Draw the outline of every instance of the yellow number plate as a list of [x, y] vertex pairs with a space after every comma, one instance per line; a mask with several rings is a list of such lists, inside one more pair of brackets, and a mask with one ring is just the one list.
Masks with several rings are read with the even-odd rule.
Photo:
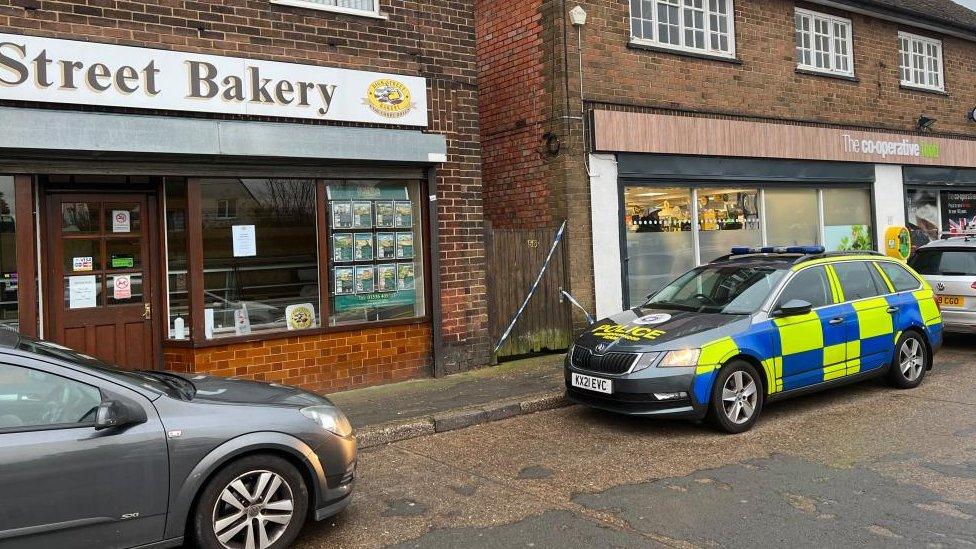
[[961, 296], [939, 295], [934, 297], [940, 306], [946, 307], [965, 308], [965, 298]]

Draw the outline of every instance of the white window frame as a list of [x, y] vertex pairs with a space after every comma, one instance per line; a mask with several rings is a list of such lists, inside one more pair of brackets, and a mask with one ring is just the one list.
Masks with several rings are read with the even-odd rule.
[[[810, 64], [805, 63], [797, 50], [797, 69], [829, 75], [837, 75], [851, 77], [855, 77], [853, 41], [853, 24], [850, 19], [831, 15], [800, 8], [795, 8], [795, 35], [802, 32], [797, 23], [797, 16], [809, 17], [811, 26], [809, 31], [804, 33], [809, 37], [810, 45], [809, 51], [811, 60]], [[827, 40], [828, 44], [827, 55], [830, 68], [817, 67], [814, 59], [817, 54], [814, 37], [817, 19], [827, 23], [828, 29]], [[837, 37], [835, 33], [837, 24], [845, 26], [847, 30], [846, 39], [846, 56], [849, 69], [843, 70], [836, 68], [837, 48]], [[794, 49], [799, 50], [799, 45]]]
[[366, 17], [377, 19], [387, 20], [388, 16], [380, 11], [380, 0], [374, 0], [374, 10], [364, 10], [339, 6], [326, 5], [308, 0], [269, 0], [269, 3], [279, 5], [294, 7], [305, 8], [314, 10]]
[[[900, 31], [898, 35], [899, 43], [899, 72], [900, 82], [903, 87], [917, 89], [940, 92], [945, 92], [944, 53], [942, 40], [927, 37], [907, 32]], [[916, 73], [919, 69], [912, 64], [905, 66], [905, 53], [911, 60], [914, 56], [912, 45], [917, 43], [925, 47], [926, 52], [923, 58], [923, 64], [929, 59], [927, 52], [928, 46], [935, 46], [937, 54], [937, 73], [939, 80], [939, 85], [935, 86], [927, 83], [930, 72], [927, 66], [920, 67], [926, 83], [920, 83], [912, 79], [906, 80], [904, 76], [907, 68], [909, 73]], [[902, 46], [906, 41], [909, 49], [905, 51]]]
[[679, 35], [682, 45], [677, 45], [659, 41], [658, 36], [658, 5], [663, 2], [670, 3], [665, 0], [652, 0], [654, 8], [652, 24], [653, 38], [634, 36], [632, 3], [628, 0], [628, 28], [631, 35], [630, 40], [631, 44], [648, 46], [680, 52], [705, 55], [711, 57], [730, 59], [736, 59], [736, 50], [735, 15], [734, 0], [717, 0], [726, 3], [728, 23], [728, 30], [727, 35], [729, 47], [728, 51], [710, 49], [710, 41], [712, 32], [711, 25], [711, 12], [708, 8], [709, 0], [703, 0], [704, 18], [704, 27], [703, 27], [705, 47], [701, 48], [684, 45], [686, 31], [689, 27], [685, 24], [686, 0], [678, 0], [679, 10]]

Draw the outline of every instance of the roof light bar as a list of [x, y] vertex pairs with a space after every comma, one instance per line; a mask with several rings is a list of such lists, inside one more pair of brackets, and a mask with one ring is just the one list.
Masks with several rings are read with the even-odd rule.
[[731, 248], [731, 255], [762, 254], [797, 254], [810, 255], [821, 254], [825, 252], [824, 246], [810, 245], [808, 246], [767, 247], [751, 247], [739, 246]]

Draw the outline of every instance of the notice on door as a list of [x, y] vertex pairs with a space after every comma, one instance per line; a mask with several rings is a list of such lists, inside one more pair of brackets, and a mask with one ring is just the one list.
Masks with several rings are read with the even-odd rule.
[[97, 306], [97, 284], [95, 275], [87, 276], [73, 276], [69, 277], [69, 309], [78, 309], [93, 308]]
[[125, 210], [113, 210], [112, 213], [113, 227], [112, 229], [113, 233], [127, 233], [131, 232], [131, 215], [129, 211]]
[[253, 257], [257, 255], [256, 250], [256, 234], [254, 225], [236, 225], [232, 227], [233, 252], [235, 257]]
[[131, 288], [131, 275], [120, 275], [113, 278], [113, 298], [116, 300], [126, 300], [131, 299], [132, 295]]

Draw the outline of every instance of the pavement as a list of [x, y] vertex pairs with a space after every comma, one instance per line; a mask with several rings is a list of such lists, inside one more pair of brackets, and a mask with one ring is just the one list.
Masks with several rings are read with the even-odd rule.
[[329, 398], [345, 412], [356, 429], [361, 449], [439, 432], [443, 432], [564, 406], [563, 353], [509, 362], [497, 366], [434, 379], [428, 378], [329, 394]]
[[953, 338], [920, 388], [898, 392], [875, 380], [769, 405], [754, 430], [740, 435], [722, 435], [694, 423], [621, 417], [574, 405], [375, 446], [361, 452], [358, 482], [351, 506], [337, 517], [308, 525], [295, 545], [301, 549], [399, 547], [409, 548], [580, 547], [721, 547], [752, 546], [973, 547], [976, 543], [976, 338]]

